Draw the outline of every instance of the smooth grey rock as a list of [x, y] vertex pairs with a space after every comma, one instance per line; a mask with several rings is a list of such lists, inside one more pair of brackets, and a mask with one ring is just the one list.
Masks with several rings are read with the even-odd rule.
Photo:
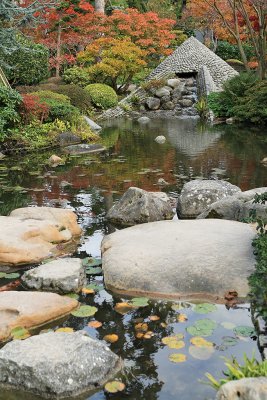
[[243, 192], [237, 193], [231, 196], [217, 201], [212, 204], [202, 213], [197, 218], [217, 218], [240, 221], [246, 219], [250, 217], [250, 213], [253, 209], [256, 217], [267, 218], [267, 204], [253, 204], [253, 200], [256, 194], [262, 194], [267, 192], [267, 186], [262, 188], [258, 188]]
[[260, 377], [258, 378], [245, 378], [238, 380], [229, 382], [223, 385], [219, 390], [216, 396], [216, 400], [267, 400], [267, 377]]
[[156, 142], [160, 144], [164, 144], [166, 141], [166, 137], [162, 135], [158, 136], [155, 138], [155, 140]]
[[164, 102], [166, 103], [162, 104], [162, 108], [165, 110], [174, 110], [175, 106], [175, 104], [171, 101], [167, 101], [169, 102]]
[[71, 154], [85, 154], [101, 152], [106, 150], [106, 148], [99, 144], [76, 144], [78, 145], [73, 145], [65, 147], [65, 151]]
[[158, 221], [168, 219], [173, 219], [174, 213], [170, 204], [168, 196], [164, 193], [160, 192], [150, 192], [134, 187], [130, 187], [121, 198], [107, 213], [107, 219], [113, 223], [118, 225], [129, 226], [155, 221]]
[[150, 118], [148, 117], [142, 116], [144, 117], [140, 117], [138, 120], [138, 122], [143, 124], [148, 123], [150, 122]]
[[33, 336], [23, 341], [17, 340], [6, 344], [0, 351], [0, 385], [5, 388], [19, 389], [28, 392], [34, 393], [43, 397], [56, 399], [64, 397], [76, 396], [87, 391], [101, 387], [104, 383], [115, 375], [119, 371], [121, 364], [119, 357], [112, 352], [103, 342], [92, 339], [83, 332], [68, 333], [62, 332], [49, 332], [37, 336]]
[[193, 104], [192, 100], [184, 98], [185, 99], [180, 100], [179, 103], [182, 107], [191, 107]]
[[160, 99], [154, 97], [150, 97], [146, 99], [146, 103], [147, 107], [151, 110], [155, 110], [159, 109], [160, 105]]
[[155, 95], [160, 98], [165, 97], [163, 96], [168, 96], [170, 93], [171, 89], [168, 87], [163, 87], [161, 88], [157, 90], [156, 89]]
[[88, 117], [87, 116], [83, 116], [83, 117], [86, 122], [94, 132], [98, 132], [103, 129], [102, 128], [101, 126], [100, 126]]
[[194, 180], [185, 184], [178, 199], [177, 208], [177, 213], [180, 218], [195, 218], [209, 207], [209, 205], [222, 198], [230, 196], [238, 192], [241, 192], [241, 189], [234, 185], [222, 180]]
[[178, 79], [168, 79], [167, 81], [167, 85], [174, 89], [175, 88], [179, 86], [181, 82], [181, 80], [177, 78]]
[[83, 267], [81, 259], [77, 258], [62, 258], [47, 263], [23, 273], [22, 279], [23, 283], [30, 289], [40, 290], [63, 293], [79, 292], [86, 282], [86, 276], [84, 267]]
[[126, 293], [156, 296], [188, 296], [198, 293], [199, 298], [205, 299], [208, 295], [212, 295], [216, 301], [217, 296], [223, 298], [226, 291], [236, 290], [240, 297], [245, 297], [249, 291], [247, 279], [254, 270], [255, 260], [251, 243], [255, 235], [255, 231], [247, 224], [234, 221], [216, 220], [176, 221], [161, 221], [136, 226], [115, 232], [105, 237], [102, 243], [102, 263], [105, 285], [112, 290]]

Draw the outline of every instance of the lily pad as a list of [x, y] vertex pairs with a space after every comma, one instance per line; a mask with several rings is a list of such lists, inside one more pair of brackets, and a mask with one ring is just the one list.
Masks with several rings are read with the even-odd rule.
[[214, 347], [213, 343], [208, 341], [201, 337], [197, 336], [198, 337], [194, 337], [190, 339], [191, 344], [196, 345], [194, 346], [202, 348], [205, 347]]
[[238, 343], [238, 339], [235, 337], [228, 336], [224, 336], [222, 339], [223, 341], [222, 345], [227, 347], [234, 346]]
[[126, 385], [119, 381], [110, 381], [112, 382], [108, 382], [105, 386], [105, 390], [110, 393], [116, 393], [124, 390]]
[[18, 273], [8, 273], [10, 274], [6, 274], [5, 277], [7, 279], [15, 279], [20, 277], [20, 274]]
[[214, 352], [215, 351], [214, 347], [197, 347], [193, 345], [189, 346], [189, 354], [194, 358], [200, 360], [206, 360], [210, 358]]
[[7, 277], [6, 276], [6, 273], [2, 272], [0, 272], [0, 279], [3, 278]]
[[193, 336], [205, 336], [203, 337], [211, 336], [213, 333], [217, 325], [215, 321], [208, 319], [203, 319], [201, 320], [197, 320], [194, 325], [190, 326], [186, 328], [187, 332], [191, 334]]
[[79, 297], [79, 295], [75, 293], [69, 293], [64, 296], [77, 300]]
[[245, 337], [249, 337], [253, 335], [255, 335], [255, 329], [253, 327], [249, 326], [237, 326], [237, 327], [233, 329], [235, 334], [238, 336]]
[[102, 268], [100, 267], [88, 267], [90, 268], [86, 268], [86, 274], [91, 275], [98, 275], [102, 274]]
[[102, 265], [102, 259], [95, 258], [91, 257], [88, 257], [82, 260], [82, 264], [86, 267], [96, 267], [100, 265]]
[[133, 298], [130, 303], [131, 304], [135, 307], [144, 307], [148, 306], [148, 303], [149, 299], [144, 297], [136, 297], [138, 298]]
[[162, 343], [168, 346], [169, 348], [178, 349], [185, 347], [185, 343], [180, 339], [183, 339], [184, 335], [181, 333], [174, 336], [171, 336], [162, 338]]
[[98, 310], [97, 308], [93, 306], [83, 305], [79, 307], [80, 308], [72, 312], [71, 315], [82, 318], [85, 317], [93, 316]]
[[209, 303], [200, 303], [202, 304], [198, 304], [194, 307], [193, 311], [200, 314], [205, 314], [216, 311], [217, 307], [213, 304]]
[[28, 330], [22, 327], [16, 327], [11, 330], [11, 337], [16, 340], [23, 340], [31, 336]]
[[100, 285], [92, 283], [92, 284], [87, 285], [85, 288], [88, 289], [92, 289], [96, 292], [103, 290], [103, 285]]
[[172, 353], [174, 354], [170, 354], [169, 359], [171, 362], [176, 363], [181, 363], [186, 361], [187, 359], [186, 355], [178, 353]]
[[222, 322], [221, 324], [224, 328], [229, 330], [233, 330], [236, 326], [234, 323], [228, 322]]
[[191, 305], [188, 303], [182, 302], [178, 302], [180, 303], [173, 303], [171, 307], [173, 309], [171, 310], [178, 311], [184, 309], [191, 308]]

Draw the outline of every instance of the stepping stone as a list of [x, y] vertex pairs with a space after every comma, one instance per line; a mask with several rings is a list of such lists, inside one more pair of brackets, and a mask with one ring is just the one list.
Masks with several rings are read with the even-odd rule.
[[7, 291], [5, 292], [0, 292], [0, 341], [5, 341], [9, 339], [12, 329], [16, 327], [31, 328], [37, 327], [61, 318], [67, 315], [76, 308], [79, 304], [77, 300], [68, 297], [64, 297], [54, 293], [25, 292], [15, 291]]

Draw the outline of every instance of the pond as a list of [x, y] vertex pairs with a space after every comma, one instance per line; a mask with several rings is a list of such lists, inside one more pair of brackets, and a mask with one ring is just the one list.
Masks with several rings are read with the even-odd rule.
[[[128, 119], [107, 122], [100, 138], [107, 151], [96, 154], [70, 155], [56, 149], [49, 152], [4, 159], [0, 161], [0, 215], [8, 215], [13, 209], [30, 205], [62, 207], [72, 209], [78, 216], [84, 235], [76, 255], [82, 258], [90, 256], [100, 258], [100, 242], [104, 235], [116, 229], [105, 221], [106, 212], [119, 197], [132, 185], [151, 191], [164, 190], [175, 200], [184, 183], [197, 177], [225, 179], [245, 190], [257, 187], [267, 186], [266, 168], [260, 162], [267, 154], [267, 141], [262, 132], [250, 129], [239, 129], [234, 126], [221, 126], [209, 127], [199, 124], [193, 119], [151, 120], [149, 124], [143, 125]], [[110, 345], [111, 349], [123, 358], [125, 367], [121, 379], [127, 388], [119, 394], [110, 395], [102, 391], [81, 398], [93, 400], [112, 399], [169, 400], [173, 399], [194, 400], [214, 399], [216, 391], [198, 380], [206, 380], [205, 373], [210, 372], [217, 378], [221, 378], [225, 363], [221, 357], [235, 356], [241, 362], [244, 354], [260, 358], [255, 335], [252, 331], [240, 332], [239, 326], [252, 327], [250, 305], [242, 304], [233, 310], [221, 305], [215, 305], [201, 314], [198, 306], [188, 302], [182, 303], [172, 301], [150, 300], [147, 306], [135, 309], [123, 315], [114, 309], [116, 304], [128, 300], [105, 290], [101, 273], [88, 276], [89, 283], [97, 285], [95, 294], [81, 294], [79, 300], [85, 304], [95, 306], [99, 309], [93, 317], [85, 318], [71, 317], [59, 326], [71, 327], [76, 330], [84, 329], [93, 337], [101, 339], [108, 334], [117, 334], [118, 340]], [[204, 348], [199, 348], [195, 339], [197, 326], [212, 327], [205, 338], [208, 343]], [[27, 394], [1, 392], [0, 400], [31, 400], [39, 398]], [[64, 158], [66, 164], [53, 168], [48, 166], [47, 161], [53, 152]], [[164, 338], [178, 334], [179, 344], [167, 345]], [[157, 135], [166, 135], [166, 144], [160, 145], [154, 140]], [[103, 325], [96, 329], [88, 326], [89, 321], [99, 320]], [[173, 354], [182, 354], [180, 363], [172, 362], [169, 357]], [[157, 182], [162, 177], [169, 185], [163, 187]], [[137, 331], [140, 323], [145, 324], [145, 332]], [[0, 285], [7, 283], [6, 279], [1, 279]], [[151, 332], [144, 337], [147, 331]]]

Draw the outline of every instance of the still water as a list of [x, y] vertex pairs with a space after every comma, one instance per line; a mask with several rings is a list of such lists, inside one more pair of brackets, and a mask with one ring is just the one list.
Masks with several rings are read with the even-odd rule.
[[[115, 230], [105, 220], [106, 212], [128, 187], [135, 186], [148, 190], [163, 190], [175, 199], [185, 182], [200, 177], [204, 178], [225, 179], [245, 190], [257, 187], [267, 186], [267, 169], [260, 162], [267, 154], [266, 132], [231, 126], [206, 127], [193, 120], [151, 120], [150, 124], [142, 125], [130, 120], [118, 120], [106, 124], [100, 138], [107, 150], [98, 154], [71, 155], [58, 150], [0, 160], [0, 215], [7, 215], [15, 208], [26, 206], [51, 206], [69, 208], [76, 212], [85, 234], [76, 255], [82, 258], [89, 256], [100, 257], [100, 244], [104, 235]], [[190, 303], [179, 303], [164, 301], [150, 301], [149, 305], [122, 315], [114, 310], [115, 303], [128, 300], [106, 292], [101, 275], [88, 275], [89, 282], [99, 285], [95, 295], [80, 294], [81, 303], [97, 306], [98, 310], [95, 316], [87, 318], [71, 317], [60, 326], [72, 327], [76, 330], [84, 329], [93, 337], [101, 339], [107, 334], [113, 333], [118, 335], [118, 341], [108, 346], [124, 359], [124, 370], [120, 377], [127, 387], [122, 393], [110, 395], [102, 391], [81, 398], [96, 400], [109, 399], [150, 400], [161, 399], [202, 400], [215, 398], [215, 391], [198, 380], [206, 380], [204, 372], [210, 372], [217, 378], [221, 377], [224, 366], [221, 356], [228, 357], [234, 356], [241, 361], [244, 353], [250, 356], [254, 353], [260, 359], [254, 333], [247, 337], [238, 335], [238, 326], [252, 326], [249, 304], [243, 304], [235, 309], [228, 309], [222, 305], [216, 305], [212, 311], [204, 315], [197, 312], [196, 306]], [[214, 345], [205, 352], [199, 352], [191, 341], [190, 327], [202, 319], [214, 321], [214, 329], [206, 339]], [[171, 349], [162, 342], [163, 337], [182, 333], [184, 345], [181, 349]], [[12, 392], [1, 392], [0, 400], [34, 400], [38, 397]], [[151, 339], [137, 339], [135, 327], [142, 320], [153, 333]], [[54, 152], [65, 159], [65, 164], [54, 168], [48, 167], [47, 160]], [[186, 360], [181, 363], [172, 363], [168, 357], [174, 353], [182, 353]], [[87, 323], [95, 319], [103, 324], [99, 329], [90, 328]], [[153, 140], [159, 135], [165, 135], [167, 140], [162, 146]], [[169, 184], [163, 187], [157, 182], [161, 177]], [[157, 321], [149, 320], [150, 316], [158, 316]], [[1, 279], [0, 285], [7, 283]]]

